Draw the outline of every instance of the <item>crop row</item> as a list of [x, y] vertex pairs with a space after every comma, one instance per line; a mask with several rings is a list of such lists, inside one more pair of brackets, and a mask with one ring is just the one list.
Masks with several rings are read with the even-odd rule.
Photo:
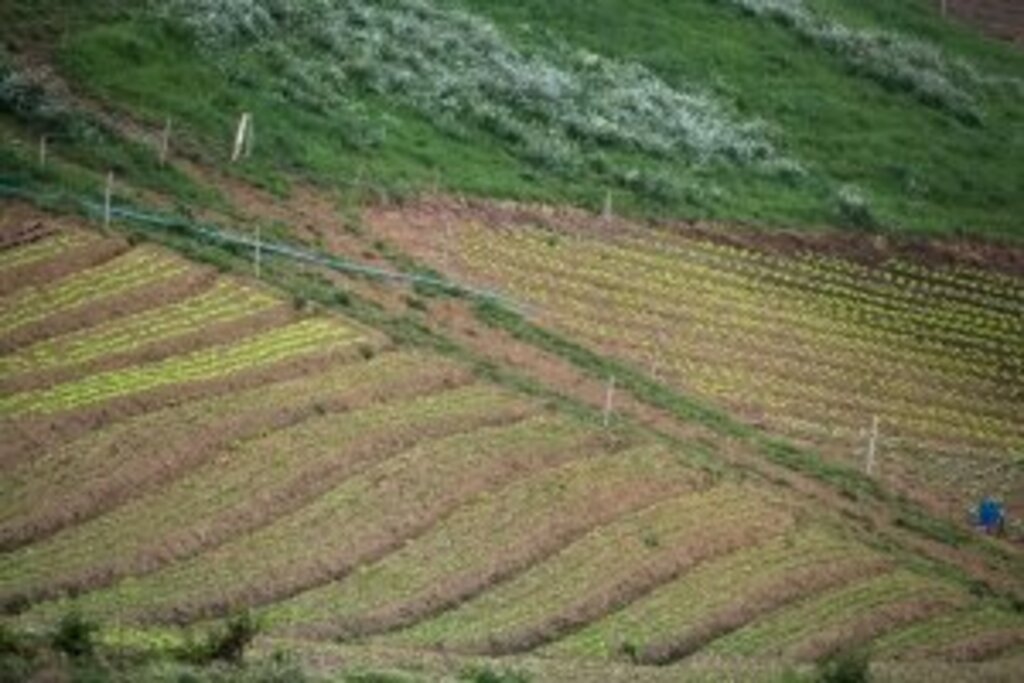
[[363, 333], [333, 320], [317, 318], [294, 323], [231, 344], [218, 346], [157, 362], [98, 374], [50, 388], [19, 393], [0, 399], [0, 416], [16, 416], [32, 413], [49, 413], [68, 410], [175, 384], [217, 379], [254, 367], [269, 365], [296, 356], [325, 352], [357, 342], [364, 338]]
[[674, 459], [660, 447], [643, 446], [624, 452], [583, 458], [534, 476], [475, 501], [454, 513], [443, 523], [380, 562], [359, 569], [344, 580], [304, 593], [271, 608], [266, 615], [276, 629], [306, 631], [349, 636], [403, 626], [438, 612], [483, 591], [503, 578], [514, 576], [597, 527], [670, 494], [679, 494], [693, 487], [698, 475]]
[[238, 285], [228, 280], [220, 280], [209, 290], [177, 303], [170, 304], [78, 332], [45, 340], [0, 358], [0, 377], [21, 372], [35, 372], [80, 364], [104, 357], [126, 353], [157, 341], [195, 332], [213, 324], [231, 321], [261, 312], [279, 303], [277, 299], [261, 292]]
[[519, 402], [488, 387], [471, 386], [341, 414], [314, 417], [289, 428], [232, 447], [163, 488], [133, 500], [103, 516], [71, 528], [46, 541], [0, 558], [0, 600], [14, 594], [31, 596], [52, 595], [54, 588], [102, 585], [122, 575], [155, 568], [260, 525], [318, 495], [341, 480], [415, 443], [521, 416], [524, 408]]
[[51, 533], [74, 521], [92, 517], [129, 498], [146, 493], [194, 467], [202, 466], [221, 450], [278, 429], [284, 429], [321, 414], [326, 415], [419, 394], [429, 394], [444, 386], [454, 387], [469, 381], [466, 371], [443, 359], [419, 353], [385, 353], [363, 363], [341, 359], [332, 366], [318, 368], [315, 373], [232, 394], [202, 399], [149, 413], [91, 432], [77, 440], [22, 463], [0, 479], [0, 543], [9, 546]]
[[880, 658], [910, 658], [933, 655], [938, 652], [963, 642], [996, 634], [1007, 634], [1018, 633], [1024, 642], [1024, 617], [1007, 609], [993, 605], [980, 605], [916, 623], [906, 628], [891, 633], [873, 644], [873, 652]]
[[62, 232], [50, 237], [8, 250], [0, 251], [0, 271], [9, 270], [41, 261], [60, 255], [69, 250], [92, 243], [97, 239], [89, 233], [78, 231]]
[[[571, 636], [542, 650], [541, 654], [556, 656], [615, 658], [626, 656], [656, 659], [656, 654], [671, 655], [671, 645], [691, 640], [694, 648], [703, 644], [698, 637], [713, 639], [717, 631], [703, 627], [708, 625], [734, 629], [772, 609], [773, 605], [763, 605], [757, 597], [768, 593], [789, 601], [811, 595], [822, 585], [829, 586], [831, 576], [843, 581], [849, 570], [876, 564], [880, 558], [857, 543], [813, 527], [808, 529], [767, 537], [760, 543], [705, 563], [621, 610], [613, 613]], [[730, 623], [718, 625], [715, 618], [739, 607], [739, 612]]]
[[580, 431], [557, 420], [521, 422], [506, 428], [483, 430], [423, 444], [377, 464], [344, 481], [306, 505], [249, 534], [238, 537], [213, 550], [141, 578], [81, 598], [78, 605], [87, 611], [123, 609], [127, 615], [160, 619], [196, 618], [245, 604], [270, 602], [343, 576], [361, 564], [393, 551], [464, 504], [527, 474], [556, 466], [580, 454]]
[[3, 300], [3, 309], [0, 313], [0, 335], [32, 322], [99, 300], [113, 296], [139, 286], [175, 276], [187, 271], [191, 267], [184, 261], [154, 249], [138, 248], [103, 264], [77, 273], [40, 288], [16, 293]]
[[968, 602], [968, 596], [962, 588], [954, 584], [901, 569], [843, 587], [820, 596], [816, 596], [751, 624], [711, 644], [708, 651], [719, 654], [744, 656], [779, 655], [790, 658], [828, 633], [851, 628], [857, 623], [875, 619], [883, 622], [877, 626], [882, 633], [895, 629], [907, 621], [919, 621], [923, 615], [914, 607], [919, 604], [927, 606], [927, 611], [947, 610]]
[[787, 286], [767, 278], [732, 272], [720, 267], [669, 259], [663, 255], [644, 257], [640, 263], [632, 263], [639, 257], [631, 252], [591, 253], [576, 243], [561, 248], [555, 247], [537, 237], [506, 238], [502, 235], [496, 238], [472, 236], [465, 246], [467, 256], [473, 261], [484, 255], [495, 257], [489, 264], [498, 267], [516, 267], [530, 271], [536, 269], [613, 288], [609, 293], [623, 291], [650, 299], [659, 292], [675, 299], [685, 294], [685, 300], [705, 291], [724, 302], [743, 295], [812, 313], [826, 312], [849, 322], [902, 333], [918, 333], [923, 326], [932, 335], [957, 347], [966, 345], [983, 349], [1021, 352], [1014, 342], [1019, 336], [1022, 324], [1018, 316], [1009, 316], [1010, 324], [986, 322], [984, 311], [976, 310], [966, 315], [948, 315], [939, 308], [941, 301], [915, 302], [898, 311], [882, 304], [871, 305], [816, 291], [811, 284], [802, 282], [797, 286]]
[[670, 499], [598, 529], [528, 571], [450, 612], [384, 639], [382, 643], [399, 646], [433, 646], [447, 649], [504, 653], [532, 649], [599, 618], [685, 573], [696, 564], [756, 542], [760, 536], [777, 534], [791, 523], [791, 518], [748, 487], [726, 484], [696, 494]]

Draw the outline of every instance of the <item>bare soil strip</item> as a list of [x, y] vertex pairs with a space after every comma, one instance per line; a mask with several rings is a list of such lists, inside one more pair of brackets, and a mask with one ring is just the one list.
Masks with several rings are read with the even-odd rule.
[[54, 225], [37, 221], [29, 223], [18, 223], [12, 218], [5, 218], [0, 225], [0, 251], [5, 251], [13, 249], [42, 240], [58, 232], [58, 228]]
[[971, 662], [977, 662], [994, 659], [1024, 644], [1024, 628], [1017, 628], [981, 634], [949, 645], [929, 653], [930, 657], [935, 657], [950, 661]]
[[732, 632], [765, 615], [818, 593], [833, 589], [850, 582], [865, 578], [885, 570], [887, 566], [874, 558], [866, 562], [848, 562], [826, 567], [812, 567], [799, 570], [768, 585], [759, 587], [752, 592], [740, 590], [735, 600], [705, 617], [685, 632], [671, 636], [650, 645], [639, 654], [638, 661], [644, 664], [665, 665], [679, 661], [696, 653], [705, 645]]
[[266, 525], [302, 507], [352, 476], [417, 444], [522, 419], [529, 406], [506, 398], [495, 404], [476, 385], [337, 416], [318, 417], [233, 450], [151, 495], [139, 498], [107, 515], [0, 559], [0, 605], [20, 604], [102, 588], [125, 576], [151, 573], [171, 563], [181, 561]]
[[273, 308], [241, 318], [205, 325], [191, 333], [160, 339], [125, 353], [102, 356], [98, 359], [77, 365], [20, 374], [0, 380], [0, 394], [36, 390], [79, 379], [87, 375], [116, 370], [130, 366], [161, 361], [176, 355], [182, 355], [220, 344], [230, 343], [295, 321], [296, 315], [289, 305], [283, 303]]
[[9, 551], [28, 542], [40, 540], [69, 525], [82, 522], [166, 484], [208, 461], [225, 446], [295, 425], [314, 416], [332, 414], [463, 384], [469, 380], [469, 372], [443, 359], [423, 354], [385, 354], [364, 363], [348, 358], [311, 368], [309, 373], [233, 395], [217, 396], [147, 414], [87, 435], [6, 472], [0, 484], [0, 551]]
[[127, 252], [129, 246], [121, 240], [112, 238], [95, 240], [59, 253], [51, 257], [26, 264], [0, 270], [0, 297], [7, 296], [25, 287], [39, 286], [67, 276], [73, 273], [105, 263]]

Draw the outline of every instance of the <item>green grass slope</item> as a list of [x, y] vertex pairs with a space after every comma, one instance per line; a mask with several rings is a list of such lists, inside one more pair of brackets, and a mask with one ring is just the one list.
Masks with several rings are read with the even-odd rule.
[[[617, 210], [640, 215], [733, 220], [771, 225], [843, 224], [860, 228], [1015, 237], [1024, 205], [1024, 54], [942, 20], [927, 0], [841, 2], [834, 0], [681, 0], [566, 2], [471, 0], [421, 0], [298, 2], [195, 0], [76, 3], [48, 0], [5, 3], [0, 19], [5, 46], [19, 68], [43, 54], [78, 93], [142, 124], [141, 131], [156, 134], [167, 117], [174, 119], [176, 148], [208, 163], [227, 161], [233, 125], [242, 110], [254, 113], [258, 141], [244, 174], [282, 192], [296, 175], [329, 185], [400, 195], [433, 187], [484, 196], [573, 203], [599, 210], [609, 192]], [[5, 166], [29, 165], [33, 139], [54, 124], [26, 112], [9, 65], [0, 94]], [[99, 149], [87, 136], [73, 135], [56, 142], [53, 149], [85, 166], [113, 165], [195, 202], [204, 198], [181, 179]]]

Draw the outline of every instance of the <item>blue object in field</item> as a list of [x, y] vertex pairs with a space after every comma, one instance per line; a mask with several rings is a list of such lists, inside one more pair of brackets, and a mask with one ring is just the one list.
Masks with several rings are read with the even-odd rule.
[[991, 498], [985, 498], [979, 506], [978, 513], [978, 525], [989, 530], [997, 529], [1001, 526], [1003, 519], [1003, 509], [1001, 504], [997, 501]]

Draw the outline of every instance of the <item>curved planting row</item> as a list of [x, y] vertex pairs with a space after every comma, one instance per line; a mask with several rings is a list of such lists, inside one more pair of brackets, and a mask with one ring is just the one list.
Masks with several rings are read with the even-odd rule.
[[0, 379], [19, 373], [34, 373], [81, 364], [98, 359], [127, 353], [158, 341], [200, 331], [205, 327], [247, 317], [281, 304], [279, 299], [250, 288], [241, 286], [229, 280], [220, 280], [209, 289], [179, 302], [159, 307], [77, 332], [41, 341], [0, 358]]
[[[422, 444], [372, 465], [268, 525], [235, 538], [217, 548], [128, 583], [81, 597], [76, 605], [87, 612], [109, 615], [117, 610], [127, 616], [160, 621], [201, 618], [240, 606], [273, 602], [345, 576], [360, 565], [393, 552], [409, 540], [426, 532], [461, 506], [519, 478], [560, 465], [588, 447], [579, 429], [555, 419], [485, 429]], [[66, 607], [58, 603], [40, 606], [38, 615], [62, 611]]]
[[61, 255], [69, 250], [96, 242], [99, 238], [89, 233], [78, 231], [64, 231], [37, 241], [30, 242], [24, 245], [0, 251], [0, 271], [18, 268]]
[[216, 458], [153, 493], [135, 499], [114, 511], [0, 559], [0, 602], [51, 597], [69, 589], [96, 588], [125, 575], [151, 571], [262, 526], [313, 499], [346, 478], [413, 444], [494, 423], [517, 419], [526, 408], [518, 402], [484, 387], [473, 386], [346, 413], [313, 417], [294, 426], [222, 451]]
[[679, 577], [696, 565], [758, 541], [759, 537], [778, 534], [793, 521], [783, 509], [776, 509], [754, 489], [728, 484], [695, 494], [673, 498], [599, 528], [542, 563], [460, 607], [382, 641], [390, 645], [439, 647], [448, 650], [504, 654], [531, 650], [580, 629], [587, 624], [629, 604]]
[[363, 332], [332, 319], [315, 318], [301, 321], [230, 344], [200, 350], [187, 355], [157, 362], [94, 375], [50, 388], [24, 392], [0, 398], [0, 416], [15, 417], [27, 414], [45, 414], [68, 410], [171, 385], [217, 379], [258, 366], [270, 365], [297, 356], [325, 353], [343, 346], [350, 346], [367, 339]]
[[45, 318], [61, 314], [71, 309], [153, 282], [167, 279], [186, 272], [192, 267], [187, 262], [154, 248], [140, 247], [101, 265], [81, 271], [43, 287], [18, 292], [0, 301], [0, 335], [5, 335], [18, 328]]
[[433, 393], [443, 387], [453, 387], [469, 382], [468, 373], [453, 363], [419, 353], [386, 353], [365, 362], [340, 361], [313, 374], [225, 396], [217, 396], [149, 413], [96, 431], [12, 468], [0, 481], [0, 547], [7, 549], [48, 535], [70, 524], [94, 517], [131, 498], [143, 495], [195, 468], [203, 467], [224, 449], [309, 420], [388, 401]]

